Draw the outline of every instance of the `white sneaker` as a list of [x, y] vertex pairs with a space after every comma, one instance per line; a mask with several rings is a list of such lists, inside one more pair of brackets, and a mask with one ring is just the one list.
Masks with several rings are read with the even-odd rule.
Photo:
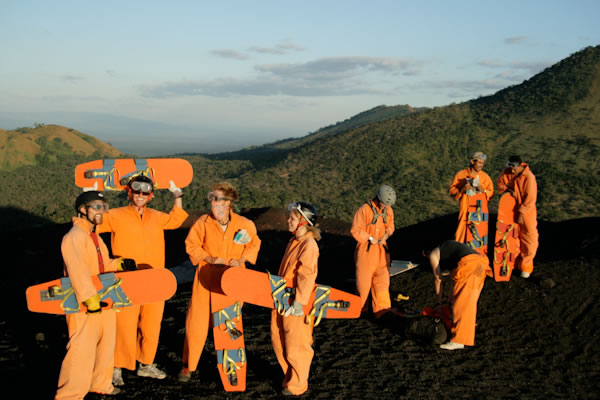
[[124, 385], [124, 381], [122, 377], [122, 372], [121, 368], [117, 367], [116, 366], [113, 370], [112, 382], [114, 386], [122, 386]]
[[521, 272], [520, 277], [526, 279], [530, 277], [530, 273], [528, 272], [523, 272], [525, 271]]
[[137, 375], [143, 377], [148, 377], [158, 379], [162, 379], [166, 378], [167, 374], [156, 367], [156, 364], [150, 364], [148, 365], [140, 363], [137, 370]]
[[442, 349], [449, 350], [453, 350], [464, 349], [464, 344], [457, 343], [455, 342], [450, 341], [448, 342], [440, 345], [441, 350]]

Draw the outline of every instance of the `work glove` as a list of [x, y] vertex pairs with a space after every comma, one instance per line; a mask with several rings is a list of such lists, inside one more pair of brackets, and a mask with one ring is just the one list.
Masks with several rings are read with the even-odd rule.
[[240, 229], [234, 236], [234, 243], [245, 245], [251, 241], [250, 235], [248, 233], [245, 229]]
[[86, 313], [88, 314], [99, 313], [101, 312], [102, 308], [108, 306], [108, 303], [102, 302], [101, 299], [100, 294], [97, 294], [82, 302], [86, 305], [87, 309]]
[[291, 307], [290, 307], [285, 311], [284, 316], [295, 316], [300, 317], [304, 315], [303, 306], [302, 304], [295, 300], [294, 301]]
[[170, 190], [173, 194], [174, 198], [178, 198], [183, 196], [182, 190], [175, 185], [174, 181], [170, 180], [169, 192]]
[[121, 258], [123, 257], [119, 258], [118, 271], [135, 271], [138, 269], [135, 260], [127, 258]]
[[97, 191], [98, 189], [98, 182], [96, 181], [92, 187], [86, 187], [82, 188], [83, 193], [84, 192], [93, 191]]

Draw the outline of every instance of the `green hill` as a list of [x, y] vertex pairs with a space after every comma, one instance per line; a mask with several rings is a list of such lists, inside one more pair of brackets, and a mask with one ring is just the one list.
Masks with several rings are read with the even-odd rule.
[[[282, 207], [292, 200], [303, 199], [313, 202], [324, 215], [349, 221], [357, 207], [372, 196], [379, 184], [385, 182], [395, 187], [398, 194], [396, 225], [405, 226], [458, 211], [458, 206], [446, 193], [454, 173], [467, 165], [470, 153], [481, 150], [489, 156], [485, 169], [495, 181], [509, 155], [518, 154], [530, 164], [538, 179], [539, 192], [538, 201], [539, 218], [550, 221], [600, 215], [600, 89], [600, 46], [583, 49], [519, 85], [506, 88], [493, 95], [449, 106], [417, 110], [378, 107], [304, 137], [213, 157], [184, 155], [195, 167], [194, 183], [184, 190], [186, 209], [203, 209], [206, 205], [206, 193], [213, 182], [225, 179], [239, 187], [241, 194], [240, 207]], [[0, 173], [3, 184], [0, 193], [0, 206], [16, 206], [33, 214], [56, 221], [66, 221], [71, 214], [71, 204], [77, 191], [72, 184], [73, 163], [62, 162], [53, 169], [44, 168], [46, 186], [65, 186], [63, 191], [52, 192], [40, 202], [34, 200], [40, 187], [38, 166], [24, 167], [16, 171]], [[158, 195], [154, 201], [156, 208], [167, 208], [171, 202], [169, 192]], [[117, 197], [113, 206], [126, 200]]]

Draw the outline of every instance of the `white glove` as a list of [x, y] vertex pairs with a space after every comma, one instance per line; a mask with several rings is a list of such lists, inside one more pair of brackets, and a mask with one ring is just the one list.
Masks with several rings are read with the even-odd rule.
[[98, 189], [98, 182], [96, 181], [92, 187], [86, 187], [82, 188], [83, 192], [93, 191], [97, 191]]
[[173, 194], [174, 198], [178, 198], [182, 196], [183, 196], [182, 190], [175, 185], [174, 181], [170, 180], [169, 192], [170, 190]]
[[286, 317], [292, 315], [290, 316], [295, 316], [299, 317], [304, 316], [303, 305], [295, 300], [294, 300], [293, 304], [285, 311], [284, 316]]
[[234, 243], [245, 245], [251, 241], [250, 235], [248, 233], [245, 229], [240, 229], [234, 236], [234, 240], [233, 238]]

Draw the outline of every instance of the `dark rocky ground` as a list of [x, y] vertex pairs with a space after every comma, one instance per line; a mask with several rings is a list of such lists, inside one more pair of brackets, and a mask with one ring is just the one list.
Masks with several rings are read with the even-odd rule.
[[[600, 348], [597, 341], [600, 335], [600, 240], [597, 230], [600, 218], [587, 218], [556, 223], [540, 223], [540, 245], [534, 273], [528, 281], [515, 276], [506, 284], [487, 279], [479, 302], [476, 346], [460, 351], [449, 352], [410, 336], [394, 321], [382, 324], [370, 318], [351, 320], [325, 320], [314, 330], [315, 357], [312, 364], [309, 391], [303, 398], [318, 399], [417, 398], [421, 399], [596, 398], [600, 392]], [[7, 256], [3, 266], [5, 289], [2, 293], [4, 307], [0, 324], [0, 374], [10, 398], [53, 399], [67, 338], [64, 317], [27, 312], [24, 294], [26, 286], [56, 278], [61, 275], [60, 240], [70, 226], [65, 224], [28, 231], [4, 233], [1, 239]], [[191, 293], [191, 284], [183, 284], [166, 306], [157, 363], [170, 374], [164, 381], [147, 380], [125, 372], [126, 388], [116, 399], [177, 399], [230, 398], [234, 399], [279, 398], [282, 375], [270, 345], [268, 310], [248, 304], [244, 306], [244, 322], [248, 364], [248, 384], [246, 393], [230, 394], [223, 392], [216, 369], [216, 360], [210, 339], [200, 361], [199, 370], [188, 384], [181, 384], [175, 379], [181, 365], [186, 307]], [[450, 215], [397, 231], [389, 242], [393, 259], [408, 259], [422, 264], [418, 268], [391, 278], [391, 292], [410, 296], [401, 306], [414, 310], [433, 305], [433, 280], [428, 266], [418, 256], [423, 242], [452, 238], [456, 215]], [[322, 223], [324, 234], [320, 243], [321, 255], [318, 282], [353, 292], [353, 239], [348, 235], [348, 223], [324, 219]], [[285, 231], [283, 210], [257, 209], [244, 212], [256, 222], [263, 243], [256, 269], [276, 272], [290, 234]], [[167, 233], [167, 265], [176, 265], [185, 260], [184, 241], [189, 223], [186, 228]], [[101, 397], [89, 394], [90, 400]]]

